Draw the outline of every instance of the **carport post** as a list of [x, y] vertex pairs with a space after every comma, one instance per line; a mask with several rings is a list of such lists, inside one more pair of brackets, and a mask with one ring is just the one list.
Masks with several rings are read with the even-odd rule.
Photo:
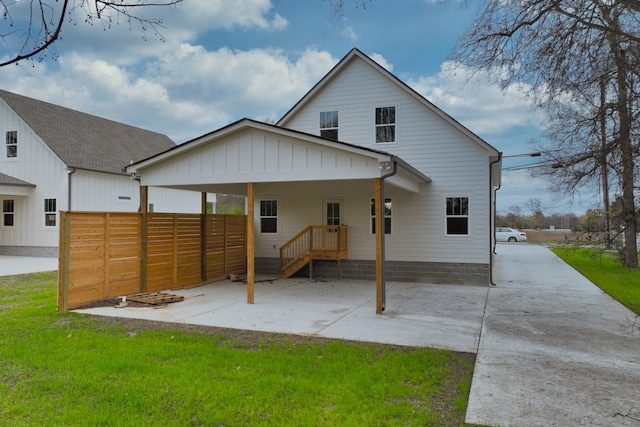
[[382, 178], [374, 178], [375, 186], [375, 222], [376, 258], [376, 314], [382, 314], [383, 310], [383, 262], [382, 239], [384, 238], [383, 213], [381, 205], [382, 195]]
[[254, 243], [254, 192], [253, 183], [247, 183], [247, 260], [247, 304], [254, 304], [254, 256], [255, 252]]

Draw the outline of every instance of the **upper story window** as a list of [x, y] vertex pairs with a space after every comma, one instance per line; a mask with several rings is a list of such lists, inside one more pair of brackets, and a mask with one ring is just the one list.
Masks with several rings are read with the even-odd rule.
[[469, 235], [469, 197], [446, 197], [446, 235]]
[[277, 229], [278, 218], [277, 205], [277, 200], [260, 200], [260, 233], [276, 234], [278, 230]]
[[45, 226], [50, 227], [55, 227], [57, 223], [56, 218], [56, 211], [57, 213], [56, 204], [56, 199], [44, 199]]
[[10, 227], [14, 226], [14, 217], [15, 201], [11, 199], [3, 200], [3, 225]]
[[396, 142], [396, 108], [392, 106], [388, 107], [378, 107], [375, 111], [375, 121], [376, 143], [381, 143]]
[[[392, 204], [392, 198], [385, 198], [383, 218], [383, 225], [385, 234], [391, 234]], [[375, 200], [373, 197], [371, 200], [371, 233], [375, 235], [376, 231], [375, 204]]]
[[329, 139], [338, 140], [339, 118], [338, 111], [327, 111], [325, 112], [320, 112], [320, 136]]
[[6, 131], [6, 158], [17, 158], [18, 152], [18, 142], [17, 131]]

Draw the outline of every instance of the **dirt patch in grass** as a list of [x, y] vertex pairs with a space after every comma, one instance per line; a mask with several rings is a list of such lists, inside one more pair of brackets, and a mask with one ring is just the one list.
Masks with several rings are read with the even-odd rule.
[[577, 237], [576, 233], [564, 231], [538, 230], [526, 230], [528, 241], [532, 242], [549, 243], [547, 242], [560, 243], [571, 243], [575, 241]]

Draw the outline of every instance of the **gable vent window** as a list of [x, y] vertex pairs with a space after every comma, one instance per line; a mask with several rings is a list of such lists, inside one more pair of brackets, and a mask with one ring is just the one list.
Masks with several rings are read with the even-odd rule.
[[396, 141], [396, 107], [380, 107], [375, 109], [375, 121], [376, 143], [388, 143]]
[[338, 111], [329, 111], [325, 112], [320, 112], [320, 136], [326, 138], [334, 140], [338, 140], [339, 118]]
[[56, 199], [44, 199], [45, 226], [50, 227], [55, 227], [57, 223], [56, 218]]
[[17, 158], [18, 152], [18, 142], [17, 131], [6, 131], [6, 158]]

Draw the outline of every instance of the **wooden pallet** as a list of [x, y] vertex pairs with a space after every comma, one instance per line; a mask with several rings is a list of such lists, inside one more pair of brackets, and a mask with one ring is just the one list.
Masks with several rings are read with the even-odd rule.
[[175, 295], [161, 292], [154, 292], [152, 293], [141, 293], [127, 296], [127, 300], [130, 301], [150, 304], [155, 305], [166, 304], [176, 302], [184, 301], [184, 296]]

